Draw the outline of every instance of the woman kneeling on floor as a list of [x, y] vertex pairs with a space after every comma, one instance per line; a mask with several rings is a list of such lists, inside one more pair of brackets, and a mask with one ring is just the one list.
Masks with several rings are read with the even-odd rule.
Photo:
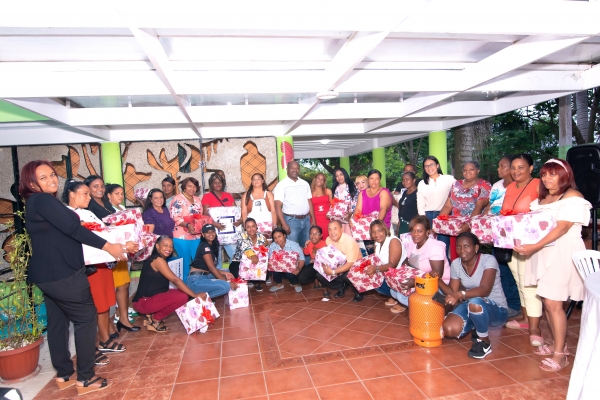
[[[459, 256], [451, 265], [451, 278], [449, 286], [443, 286], [442, 290], [446, 295], [445, 303], [455, 308], [446, 317], [443, 326], [445, 336], [450, 337], [461, 338], [474, 329], [472, 333], [472, 347], [468, 352], [468, 357], [482, 359], [492, 352], [488, 331], [489, 326], [501, 326], [506, 322], [508, 314], [508, 307], [501, 283], [498, 264], [494, 256], [479, 253], [480, 246], [479, 239], [473, 234], [468, 231], [457, 236], [456, 243], [456, 250]], [[466, 290], [460, 290], [461, 284]]]
[[[140, 277], [138, 289], [133, 301], [133, 306], [139, 313], [148, 315], [147, 329], [156, 332], [164, 332], [168, 330], [163, 320], [177, 309], [188, 302], [189, 297], [207, 299], [207, 293], [195, 293], [180, 279], [170, 269], [166, 260], [173, 253], [173, 240], [167, 236], [160, 236], [155, 245], [152, 255], [144, 262]], [[170, 282], [175, 285], [178, 289], [169, 289]]]

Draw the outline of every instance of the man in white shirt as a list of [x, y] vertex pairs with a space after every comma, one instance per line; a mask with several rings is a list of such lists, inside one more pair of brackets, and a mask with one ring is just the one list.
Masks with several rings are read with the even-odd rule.
[[288, 234], [288, 239], [297, 243], [303, 246], [309, 238], [309, 231], [312, 224], [315, 220], [311, 198], [312, 198], [311, 190], [309, 184], [305, 181], [299, 178], [299, 164], [295, 161], [290, 161], [287, 166], [287, 177], [278, 183], [273, 191], [277, 215], [282, 227]]

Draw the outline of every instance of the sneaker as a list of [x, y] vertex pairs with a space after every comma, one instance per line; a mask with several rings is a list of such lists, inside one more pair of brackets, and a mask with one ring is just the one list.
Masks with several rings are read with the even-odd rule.
[[255, 285], [251, 282], [247, 282], [247, 287], [249, 288], [253, 288], [254, 286]]
[[302, 288], [300, 285], [295, 285], [294, 287], [295, 291], [299, 293], [300, 291], [301, 293], [303, 289]]
[[517, 310], [509, 308], [508, 309], [508, 319], [512, 319], [517, 317], [521, 315], [521, 310]]
[[[113, 321], [114, 325], [115, 324], [119, 321], [119, 318], [117, 314], [115, 314]], [[130, 323], [133, 324], [134, 324], [135, 320], [130, 314], [128, 317]]]
[[468, 356], [472, 358], [479, 359], [483, 359], [492, 352], [491, 345], [490, 343], [487, 343], [477, 338], [477, 341], [473, 344], [471, 348], [468, 352]]
[[263, 290], [263, 289], [262, 285], [258, 284], [257, 284], [254, 286], [256, 291], [258, 292], [262, 292]]
[[476, 343], [479, 338], [479, 337], [475, 329], [474, 328], [471, 332], [471, 339], [472, 343]]
[[266, 280], [265, 284], [266, 283], [267, 285], [271, 285], [272, 283], [272, 281], [270, 277]]
[[130, 306], [128, 309], [128, 315], [131, 319], [131, 317], [135, 317], [139, 315], [139, 313], [132, 308]]
[[276, 291], [284, 289], [284, 287], [283, 283], [276, 285], [271, 287], [270, 290], [272, 292], [276, 292]]

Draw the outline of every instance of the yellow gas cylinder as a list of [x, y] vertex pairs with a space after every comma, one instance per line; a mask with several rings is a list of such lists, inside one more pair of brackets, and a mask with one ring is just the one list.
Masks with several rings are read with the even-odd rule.
[[431, 298], [438, 290], [438, 277], [431, 277], [428, 273], [425, 278], [415, 277], [415, 285], [416, 291], [409, 296], [409, 330], [415, 343], [424, 347], [436, 347], [442, 344], [443, 335], [442, 326], [444, 319], [445, 312], [444, 307]]

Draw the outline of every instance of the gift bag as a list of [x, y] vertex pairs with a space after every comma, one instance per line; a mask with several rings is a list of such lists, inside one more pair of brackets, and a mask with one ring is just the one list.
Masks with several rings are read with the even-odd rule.
[[491, 215], [479, 215], [472, 218], [470, 224], [471, 228], [471, 232], [477, 236], [481, 244], [493, 244], [492, 229], [492, 219], [495, 217]]
[[384, 276], [382, 272], [377, 272], [371, 276], [367, 275], [364, 271], [369, 265], [381, 265], [381, 259], [375, 254], [371, 254], [355, 262], [349, 271], [347, 277], [355, 288], [360, 292], [364, 292], [381, 287], [384, 280]]
[[[167, 261], [167, 263], [170, 269], [173, 273], [175, 275], [179, 278], [183, 280], [184, 280], [183, 275], [183, 258], [178, 258], [174, 259], [171, 259]], [[169, 284], [169, 288], [172, 289], [177, 289], [177, 288], [174, 284], [170, 282]]]
[[134, 192], [134, 197], [142, 201], [143, 203], [147, 198], [148, 194], [150, 190], [146, 188], [136, 188]]
[[265, 281], [268, 265], [268, 249], [264, 246], [252, 248], [258, 257], [258, 262], [256, 265], [252, 263], [251, 259], [244, 254], [240, 260], [239, 273], [239, 277], [246, 280], [254, 280]]
[[390, 268], [384, 273], [386, 282], [390, 288], [398, 292], [407, 297], [415, 291], [414, 287], [406, 289], [406, 290], [402, 288], [401, 284], [408, 279], [412, 279], [416, 277], [422, 277], [426, 274], [418, 269], [406, 265], [402, 265], [394, 269]]
[[202, 227], [207, 224], [212, 224], [213, 220], [210, 216], [206, 216], [201, 214], [191, 214], [193, 215], [184, 216], [183, 219], [185, 223], [194, 225], [194, 230], [197, 234], [202, 232]]
[[[111, 243], [118, 243], [124, 245], [130, 241], [137, 241], [136, 239], [135, 226], [131, 224], [119, 226], [107, 227], [102, 228], [100, 224], [85, 222], [82, 225], [104, 239]], [[85, 265], [90, 265], [117, 261], [109, 253], [103, 250], [92, 247], [82, 244]]]
[[220, 315], [211, 299], [207, 295], [207, 300], [203, 300], [200, 298], [194, 298], [184, 305], [176, 309], [176, 313], [184, 326], [188, 335], [199, 330], [202, 334], [206, 332], [210, 324], [214, 323], [215, 319], [219, 317]]
[[146, 232], [142, 232], [140, 239], [141, 244], [140, 249], [133, 257], [134, 261], [143, 261], [149, 258], [152, 253], [156, 243], [159, 237], [159, 235], [154, 234]]
[[326, 215], [327, 219], [332, 220], [336, 220], [347, 224], [347, 218], [350, 208], [351, 202], [339, 199], [334, 197], [331, 202], [331, 206], [329, 210]]
[[[542, 212], [530, 212], [532, 213], [512, 214], [495, 216], [492, 220], [492, 225], [493, 241], [494, 247], [513, 249], [515, 244], [534, 244], [538, 242], [550, 232], [556, 225], [552, 215]], [[554, 242], [547, 245], [549, 246], [554, 245]]]
[[238, 286], [236, 290], [230, 290], [228, 294], [225, 298], [225, 303], [231, 310], [245, 307], [249, 307], [249, 300], [248, 287], [247, 282], [240, 278], [236, 278], [230, 282], [235, 282]]
[[278, 272], [287, 272], [292, 273], [296, 271], [297, 267], [297, 263], [299, 258], [299, 254], [297, 252], [281, 250], [277, 250], [272, 253], [269, 262], [268, 270]]
[[340, 251], [332, 245], [327, 246], [317, 250], [314, 261], [313, 266], [314, 269], [329, 281], [331, 281], [337, 277], [335, 276], [330, 276], [325, 274], [323, 268], [325, 265], [332, 269], [336, 269], [345, 264], [346, 262], [346, 256]]
[[236, 244], [237, 242], [238, 236], [242, 231], [241, 225], [236, 228], [233, 223], [241, 218], [241, 211], [240, 207], [212, 207], [208, 210], [215, 223], [219, 223], [225, 225], [224, 230], [217, 230], [217, 234], [218, 240], [221, 245], [232, 244]]
[[370, 214], [366, 215], [353, 215], [353, 223], [351, 227], [352, 235], [355, 240], [371, 240], [370, 231], [370, 224], [378, 218], [379, 212], [375, 211]]
[[463, 224], [469, 224], [470, 220], [470, 217], [455, 216], [445, 215], [441, 215], [432, 220], [432, 229], [435, 233], [451, 236], [458, 236], [460, 229]]

